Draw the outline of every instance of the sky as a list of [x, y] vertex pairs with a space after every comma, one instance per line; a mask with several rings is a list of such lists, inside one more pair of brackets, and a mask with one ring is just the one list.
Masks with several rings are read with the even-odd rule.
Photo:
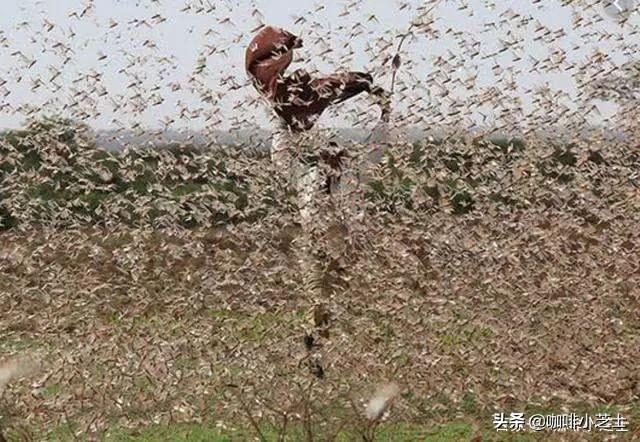
[[[398, 35], [404, 33], [423, 7], [433, 7], [431, 33], [421, 32], [404, 44], [402, 54], [404, 63], [397, 75], [401, 92], [394, 96], [394, 106], [399, 116], [413, 114], [406, 124], [438, 124], [440, 114], [463, 102], [471, 109], [465, 116], [467, 122], [492, 119], [497, 109], [479, 103], [478, 97], [496, 87], [513, 101], [535, 107], [531, 91], [546, 87], [560, 94], [554, 99], [558, 108], [591, 104], [576, 100], [579, 90], [569, 71], [529, 73], [531, 62], [564, 53], [565, 63], [586, 61], [596, 50], [608, 55], [608, 68], [631, 60], [640, 44], [639, 19], [636, 11], [624, 25], [605, 8], [608, 1], [581, 0], [499, 1], [480, 0], [376, 1], [350, 1], [320, 2], [312, 0], [281, 1], [149, 0], [3, 0], [3, 13], [0, 17], [0, 128], [20, 127], [28, 114], [59, 114], [83, 120], [96, 129], [141, 128], [158, 129], [189, 129], [269, 126], [267, 108], [248, 83], [244, 68], [244, 52], [256, 27], [263, 23], [277, 25], [303, 37], [305, 45], [298, 53], [293, 67], [328, 73], [338, 69], [369, 70], [385, 88], [390, 84], [391, 69], [381, 64], [385, 56], [393, 55]], [[322, 117], [322, 125], [360, 125], [359, 108], [371, 117], [373, 111], [365, 97], [361, 97]], [[471, 90], [444, 84], [438, 57], [446, 63], [456, 60], [453, 78], [477, 77]], [[596, 123], [608, 120], [617, 106], [596, 100], [597, 110], [589, 117]], [[534, 32], [541, 25], [566, 35], [553, 41], [536, 40]], [[461, 40], [476, 41], [481, 54], [473, 58], [462, 52]], [[493, 56], [505, 41], [517, 41], [517, 49]], [[513, 12], [531, 20], [527, 27], [513, 27]], [[572, 22], [579, 16], [596, 20], [593, 24], [574, 29]], [[620, 38], [603, 40], [598, 36], [604, 33]], [[505, 85], [516, 84], [512, 92], [505, 92]], [[361, 31], [355, 37], [348, 34], [354, 29]], [[586, 3], [595, 3], [592, 8], [583, 8]]]

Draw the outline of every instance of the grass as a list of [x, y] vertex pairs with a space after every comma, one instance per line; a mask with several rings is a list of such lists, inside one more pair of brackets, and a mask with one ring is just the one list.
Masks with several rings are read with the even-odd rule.
[[[474, 430], [474, 426], [468, 422], [456, 421], [429, 428], [404, 424], [389, 424], [380, 426], [376, 434], [376, 441], [385, 442], [405, 442], [412, 441], [433, 442], [461, 442], [477, 440], [494, 441], [532, 442], [552, 439], [557, 440], [563, 436], [589, 437], [589, 433], [557, 433], [552, 436], [542, 433], [520, 432], [499, 432], [491, 430], [486, 430], [479, 433]], [[169, 440], [179, 442], [229, 442], [254, 439], [256, 433], [239, 430], [222, 430], [218, 427], [199, 424], [175, 424], [168, 426], [154, 426], [140, 430], [119, 430], [107, 432], [103, 438], [104, 442], [161, 442]], [[341, 432], [336, 438], [336, 442], [346, 442], [360, 440], [361, 436], [356, 433]], [[266, 440], [275, 442], [281, 440], [279, 432], [274, 429], [262, 428], [262, 433]], [[286, 440], [296, 441], [305, 439], [304, 431], [299, 428], [289, 432]], [[590, 436], [598, 438], [596, 433]]]
[[[182, 424], [169, 426], [159, 426], [139, 431], [128, 432], [124, 431], [108, 433], [104, 441], [115, 442], [157, 442], [170, 440], [175, 441], [194, 442], [205, 441], [228, 442], [251, 439], [256, 434], [239, 431], [224, 432], [219, 429], [196, 424]], [[466, 423], [455, 423], [443, 425], [431, 430], [426, 430], [420, 427], [400, 424], [384, 425], [378, 429], [376, 441], [410, 441], [419, 440], [427, 442], [470, 440], [473, 431], [472, 426]], [[359, 439], [359, 434], [341, 432], [335, 441], [345, 442]], [[267, 441], [278, 441], [279, 433], [274, 429], [267, 429], [262, 432]], [[286, 440], [304, 440], [304, 429], [298, 428], [291, 432], [291, 436]]]

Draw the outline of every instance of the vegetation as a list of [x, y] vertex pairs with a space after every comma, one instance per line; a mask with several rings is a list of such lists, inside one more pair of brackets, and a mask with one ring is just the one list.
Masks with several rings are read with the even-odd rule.
[[[202, 147], [174, 144], [162, 146], [132, 147], [120, 152], [111, 152], [97, 147], [88, 128], [63, 119], [49, 118], [32, 122], [23, 130], [0, 133], [0, 178], [3, 184], [0, 196], [0, 228], [9, 229], [21, 224], [68, 226], [78, 223], [88, 225], [167, 226], [176, 223], [186, 228], [217, 226], [248, 221], [253, 222], [264, 216], [266, 208], [281, 208], [269, 187], [263, 185], [262, 192], [251, 196], [260, 203], [250, 205], [248, 180], [255, 175], [255, 168], [263, 168], [269, 159], [264, 155], [250, 150], [233, 151], [225, 147]], [[486, 197], [502, 210], [524, 204], [527, 198], [500, 191], [504, 179], [513, 179], [514, 168], [532, 155], [520, 139], [494, 138], [488, 141], [476, 140], [468, 144], [459, 139], [442, 139], [431, 142], [417, 142], [404, 151], [389, 150], [383, 165], [366, 187], [365, 195], [373, 211], [396, 213], [399, 209], [414, 210], [416, 201], [423, 201], [430, 206], [462, 215], [474, 210], [476, 197]], [[529, 165], [544, 177], [570, 182], [573, 178], [571, 167], [575, 167], [577, 159], [572, 146], [553, 146], [553, 153], [546, 158]], [[498, 177], [492, 170], [481, 170], [487, 165], [501, 169], [511, 176]], [[230, 171], [229, 164], [236, 163], [241, 158], [249, 163], [239, 170]], [[490, 195], [476, 195], [479, 188], [494, 188]]]

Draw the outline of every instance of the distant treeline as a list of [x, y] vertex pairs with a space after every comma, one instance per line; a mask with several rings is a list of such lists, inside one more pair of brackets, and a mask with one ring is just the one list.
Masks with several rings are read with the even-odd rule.
[[[62, 119], [44, 119], [30, 124], [22, 130], [4, 132], [0, 136], [0, 226], [5, 229], [19, 226], [52, 225], [56, 226], [97, 225], [209, 226], [241, 222], [254, 222], [271, 210], [285, 210], [283, 201], [275, 195], [267, 174], [262, 176], [256, 171], [269, 162], [267, 153], [259, 148], [234, 151], [227, 149], [207, 149], [191, 144], [171, 143], [163, 146], [131, 148], [116, 152], [100, 148], [89, 128]], [[606, 168], [607, 161], [598, 150], [589, 151], [585, 160], [590, 164], [579, 163], [578, 150], [572, 144], [555, 146], [542, 143], [526, 143], [519, 139], [503, 138], [466, 140], [450, 138], [425, 140], [393, 146], [367, 186], [366, 196], [371, 212], [393, 214], [402, 211], [423, 211], [446, 210], [455, 215], [462, 215], [491, 206], [500, 210], [515, 210], [540, 205], [552, 205], [558, 202], [545, 190], [545, 183], [564, 185], [571, 192], [580, 192], [579, 187], [571, 185], [577, 174], [588, 180], [594, 168]], [[595, 186], [606, 183], [606, 174], [600, 174]]]

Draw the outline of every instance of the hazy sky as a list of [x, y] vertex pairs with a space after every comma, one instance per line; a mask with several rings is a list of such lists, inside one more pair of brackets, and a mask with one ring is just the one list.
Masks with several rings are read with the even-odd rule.
[[[412, 94], [419, 96], [427, 125], [436, 113], [441, 87], [429, 76], [439, 55], [448, 60], [453, 53], [464, 62], [454, 74], [461, 78], [478, 75], [472, 93], [455, 88], [451, 93], [458, 101], [498, 84], [505, 84], [511, 74], [517, 87], [514, 93], [528, 106], [530, 89], [547, 85], [553, 90], [568, 93], [567, 103], [577, 90], [569, 72], [527, 73], [533, 59], [542, 60], [557, 50], [564, 50], [567, 62], [586, 60], [596, 49], [610, 55], [612, 63], [621, 64], [637, 54], [625, 53], [624, 46], [635, 47], [640, 44], [640, 35], [630, 33], [640, 25], [637, 12], [624, 26], [604, 13], [600, 4], [586, 11], [576, 5], [588, 3], [578, 0], [565, 7], [560, 0], [540, 0], [534, 7], [530, 1], [496, 1], [496, 6], [486, 0], [320, 2], [309, 0], [282, 1], [130, 0], [3, 0], [3, 12], [0, 16], [0, 102], [0, 127], [17, 127], [24, 121], [24, 107], [83, 118], [95, 128], [119, 128], [139, 124], [145, 127], [201, 128], [206, 126], [223, 128], [236, 121], [267, 125], [264, 107], [253, 100], [258, 95], [248, 86], [243, 64], [251, 30], [261, 22], [282, 26], [306, 39], [295, 67], [315, 68], [327, 73], [340, 67], [357, 70], [366, 69], [377, 72], [383, 85], [389, 86], [390, 72], [375, 55], [393, 54], [393, 49], [375, 49], [378, 37], [389, 43], [406, 28], [424, 4], [435, 4], [433, 27], [440, 35], [420, 35], [404, 44], [403, 55], [408, 62], [399, 71], [399, 82], [406, 84], [407, 90], [396, 98], [398, 112], [417, 112], [408, 108]], [[509, 10], [532, 19], [528, 28], [511, 30], [499, 15]], [[479, 42], [480, 56], [473, 59], [462, 54], [456, 31]], [[481, 58], [500, 49], [501, 41], [522, 40], [521, 59], [508, 52], [498, 56]], [[541, 24], [553, 31], [565, 30], [565, 36], [551, 42], [535, 40], [533, 31]], [[349, 111], [349, 117], [323, 116], [324, 124], [356, 124]], [[576, 15], [603, 19], [586, 27], [572, 29]], [[619, 41], [601, 40], [589, 32], [603, 32], [620, 36]], [[349, 39], [347, 32], [359, 21], [362, 34]], [[614, 108], [598, 102], [600, 111], [607, 117]], [[350, 110], [367, 103], [361, 97], [345, 109]], [[316, 55], [329, 48], [334, 49], [321, 60]], [[351, 44], [353, 55], [349, 57], [347, 43]], [[512, 66], [516, 73], [503, 72]], [[307, 21], [295, 23], [300, 16]]]

